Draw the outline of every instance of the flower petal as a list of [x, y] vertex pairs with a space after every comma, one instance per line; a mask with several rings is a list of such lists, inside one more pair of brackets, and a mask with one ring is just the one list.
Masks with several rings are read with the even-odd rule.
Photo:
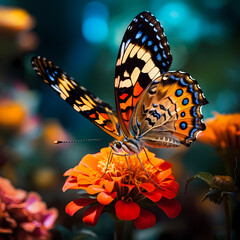
[[160, 169], [162, 170], [160, 171], [164, 171], [171, 168], [172, 166], [173, 165], [169, 162], [165, 161], [162, 163], [160, 163], [162, 164], [157, 167]]
[[85, 157], [81, 160], [79, 165], [83, 164], [86, 167], [90, 169], [94, 170], [98, 172], [99, 170], [97, 166], [98, 165], [98, 161], [96, 157], [90, 154], [85, 155], [87, 156], [83, 156]]
[[156, 218], [154, 214], [151, 212], [145, 209], [142, 209], [142, 207], [139, 215], [134, 221], [134, 224], [136, 228], [142, 230], [140, 229], [144, 229], [149, 228], [154, 226], [156, 222]]
[[172, 172], [171, 168], [164, 171], [161, 171], [157, 176], [157, 182], [161, 182], [165, 180], [167, 177], [168, 179], [168, 176], [172, 174]]
[[103, 205], [107, 205], [109, 204], [115, 199], [117, 192], [111, 193], [104, 192], [100, 192], [97, 197], [97, 201]]
[[166, 198], [171, 199], [175, 198], [179, 190], [179, 186], [177, 182], [172, 180], [167, 183], [168, 182], [164, 182], [161, 184], [161, 188], [165, 191], [162, 191], [162, 196]]
[[162, 192], [164, 192], [157, 189], [153, 192], [149, 193], [141, 193], [144, 195], [149, 199], [154, 202], [158, 202], [162, 197], [162, 195], [163, 197]]
[[62, 191], [64, 192], [69, 189], [77, 189], [78, 187], [78, 183], [76, 177], [69, 176], [66, 181], [63, 187], [62, 186]]
[[99, 204], [89, 207], [84, 213], [83, 216], [83, 221], [86, 225], [93, 226], [91, 227], [95, 226], [102, 212], [104, 206]]
[[90, 194], [95, 194], [101, 192], [106, 190], [101, 187], [102, 186], [96, 185], [91, 185], [87, 187], [86, 191]]
[[112, 192], [115, 184], [115, 181], [104, 181], [104, 186], [106, 190], [110, 193]]
[[122, 200], [118, 200], [115, 205], [115, 209], [117, 217], [122, 220], [133, 220], [137, 218], [140, 212], [140, 208], [138, 204], [134, 202], [127, 202]]
[[155, 190], [155, 186], [151, 183], [142, 183], [140, 186], [140, 187], [145, 189], [147, 192], [151, 192]]
[[44, 218], [43, 224], [46, 229], [51, 229], [53, 227], [56, 220], [58, 216], [58, 210], [54, 208], [52, 208], [48, 210], [47, 213]]
[[70, 215], [71, 216], [73, 216], [77, 211], [90, 204], [94, 202], [96, 202], [96, 200], [94, 199], [86, 198], [83, 198], [79, 199], [72, 201], [67, 205], [65, 209], [66, 213]]
[[181, 206], [179, 202], [175, 199], [169, 199], [163, 198], [158, 202], [155, 204], [160, 208], [166, 213], [169, 218], [174, 218], [178, 216], [181, 210]]

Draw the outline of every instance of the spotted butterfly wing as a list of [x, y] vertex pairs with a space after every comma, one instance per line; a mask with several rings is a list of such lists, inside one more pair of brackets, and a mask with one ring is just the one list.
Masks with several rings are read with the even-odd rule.
[[157, 19], [149, 12], [143, 12], [136, 16], [128, 27], [123, 38], [119, 51], [117, 59], [115, 75], [115, 93], [116, 107], [119, 119], [119, 123], [124, 134], [127, 138], [129, 135], [129, 122], [134, 108], [141, 94], [151, 81], [157, 78], [162, 74], [168, 71], [172, 61], [172, 57], [170, 53], [170, 49], [165, 35], [163, 29]]
[[151, 82], [151, 83], [142, 94], [133, 112], [130, 124], [130, 133], [138, 139], [139, 138], [147, 145], [154, 147], [175, 147], [180, 145], [180, 143], [189, 146], [191, 142], [195, 140], [198, 133], [205, 129], [205, 124], [201, 121], [203, 117], [201, 113], [201, 106], [207, 104], [208, 102], [204, 96], [202, 91], [199, 86], [197, 81], [192, 78], [186, 73], [174, 71], [172, 72], [168, 72]]
[[112, 110], [111, 106], [105, 103], [83, 87], [72, 78], [62, 71], [59, 67], [55, 66], [52, 62], [44, 58], [40, 57], [32, 57], [32, 64], [34, 69], [37, 73], [54, 91], [60, 95], [60, 97], [73, 107], [74, 109], [92, 122], [110, 135], [116, 139], [121, 139], [121, 133], [118, 122], [118, 118], [116, 112]]

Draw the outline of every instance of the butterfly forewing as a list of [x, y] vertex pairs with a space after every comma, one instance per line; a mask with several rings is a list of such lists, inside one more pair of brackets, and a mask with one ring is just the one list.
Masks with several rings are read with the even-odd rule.
[[173, 145], [177, 146], [181, 143], [188, 146], [196, 137], [199, 132], [205, 129], [205, 124], [201, 121], [203, 117], [201, 113], [201, 106], [207, 103], [202, 91], [199, 86], [197, 81], [191, 78], [188, 74], [180, 72], [168, 72], [152, 82], [144, 92], [138, 102], [131, 119], [130, 128], [131, 133], [137, 138], [139, 138], [147, 144], [156, 147], [172, 147]]
[[165, 34], [160, 24], [152, 14], [148, 12], [143, 12], [136, 16], [128, 27], [123, 38], [119, 51], [117, 59], [115, 77], [115, 92], [116, 106], [120, 124], [125, 136], [129, 136], [129, 132], [128, 127], [132, 112], [141, 94], [151, 81], [157, 78], [168, 70], [172, 62], [172, 58]]
[[105, 103], [83, 87], [72, 78], [62, 71], [59, 67], [55, 66], [52, 62], [44, 58], [40, 57], [32, 57], [32, 64], [34, 69], [41, 78], [56, 92], [60, 95], [60, 97], [73, 107], [76, 111], [80, 113], [96, 125], [113, 137], [117, 139], [121, 139], [121, 133], [118, 122], [118, 119], [115, 111], [112, 110], [111, 106]]

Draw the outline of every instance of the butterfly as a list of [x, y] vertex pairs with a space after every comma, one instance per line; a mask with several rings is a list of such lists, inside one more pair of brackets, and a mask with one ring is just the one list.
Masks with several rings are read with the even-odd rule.
[[188, 146], [195, 140], [198, 134], [205, 129], [205, 124], [202, 122], [203, 116], [201, 112], [201, 107], [208, 103], [197, 81], [192, 78], [189, 74], [179, 71], [169, 71], [172, 59], [168, 42], [163, 29], [158, 20], [149, 12], [145, 11], [136, 16], [129, 25], [122, 40], [118, 54], [116, 63], [114, 88], [116, 107], [116, 111], [108, 104], [104, 102], [82, 86], [50, 61], [42, 57], [32, 57], [32, 64], [37, 74], [54, 90], [59, 94], [61, 98], [71, 105], [74, 109], [115, 139], [109, 146], [117, 153], [125, 152], [129, 155], [137, 154], [146, 146], [158, 148], [178, 147], [182, 144]]

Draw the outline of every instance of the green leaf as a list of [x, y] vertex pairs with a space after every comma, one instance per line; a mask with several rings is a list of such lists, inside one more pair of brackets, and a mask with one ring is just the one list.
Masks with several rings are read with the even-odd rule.
[[196, 179], [200, 179], [204, 181], [205, 181], [209, 186], [212, 181], [213, 175], [209, 173], [205, 172], [200, 172], [198, 173], [189, 179], [187, 180], [185, 188], [185, 194], [186, 196], [187, 188], [190, 182]]

